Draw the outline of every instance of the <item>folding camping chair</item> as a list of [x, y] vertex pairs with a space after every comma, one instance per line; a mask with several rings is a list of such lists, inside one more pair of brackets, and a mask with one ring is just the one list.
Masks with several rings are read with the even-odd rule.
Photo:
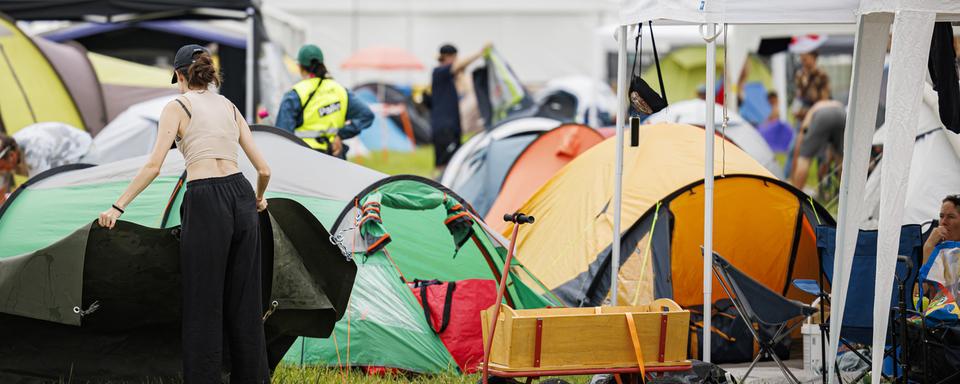
[[[872, 360], [857, 351], [853, 344], [871, 344], [873, 328], [873, 306], [875, 293], [877, 242], [878, 234], [877, 230], [859, 230], [848, 287], [845, 313], [841, 323], [841, 335], [840, 342], [869, 366]], [[818, 297], [820, 302], [822, 351], [826, 357], [826, 339], [829, 334], [829, 325], [824, 317], [826, 312], [825, 307], [830, 301], [830, 295], [821, 288], [826, 285], [824, 280], [832, 281], [836, 244], [836, 228], [820, 225], [816, 229], [817, 246], [820, 266], [819, 280], [794, 280], [793, 285], [805, 292]], [[897, 264], [895, 284], [901, 287], [912, 287], [916, 278], [916, 266], [921, 264], [922, 250], [921, 226], [917, 225], [906, 225], [901, 228], [898, 254], [907, 256]], [[908, 293], [902, 292], [891, 298], [891, 313], [903, 313], [912, 310], [912, 300], [905, 298]], [[826, 359], [822, 359], [822, 379], [826, 380]], [[890, 321], [890, 328], [899, 324], [895, 321]], [[869, 370], [861, 374], [854, 382], [867, 374]]]
[[[793, 330], [803, 323], [802, 319], [815, 313], [815, 308], [793, 300], [789, 300], [758, 282], [734, 267], [726, 260], [718, 254], [713, 253], [713, 270], [723, 289], [733, 303], [739, 314], [759, 346], [760, 351], [750, 365], [746, 373], [739, 381], [744, 381], [749, 375], [764, 354], [771, 356], [783, 373], [786, 378], [794, 383], [800, 383], [796, 376], [790, 371], [775, 353], [774, 346], [786, 337], [789, 337]], [[771, 336], [757, 330], [753, 325], [755, 323], [776, 327], [777, 331]], [[790, 326], [790, 321], [801, 316], [801, 320]]]

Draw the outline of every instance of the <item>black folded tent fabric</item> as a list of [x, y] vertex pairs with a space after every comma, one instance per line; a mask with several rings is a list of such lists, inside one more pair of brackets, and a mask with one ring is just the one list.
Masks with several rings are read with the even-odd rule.
[[[70, 377], [75, 380], [106, 379], [118, 380], [176, 378], [180, 373], [180, 288], [178, 227], [156, 229], [121, 221], [114, 230], [106, 230], [92, 222], [52, 245], [24, 255], [0, 260], [0, 354], [0, 382], [42, 382]], [[328, 337], [345, 310], [357, 270], [356, 265], [342, 256], [338, 248], [329, 242], [326, 230], [306, 208], [293, 200], [270, 199], [270, 215], [261, 215], [265, 312], [274, 300], [285, 304], [269, 317], [265, 324], [271, 368], [275, 367], [297, 336]]]

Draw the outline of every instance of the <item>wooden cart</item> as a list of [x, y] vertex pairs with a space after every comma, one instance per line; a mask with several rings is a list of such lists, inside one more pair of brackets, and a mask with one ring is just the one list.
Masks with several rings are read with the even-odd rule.
[[538, 377], [598, 374], [637, 374], [644, 376], [654, 373], [689, 370], [691, 365], [686, 359], [689, 321], [690, 314], [670, 299], [658, 299], [650, 305], [582, 308], [554, 308], [523, 310], [515, 310], [505, 305], [493, 306], [482, 313], [483, 336], [489, 341], [491, 320], [497, 319], [489, 352], [489, 373], [499, 377], [526, 377], [528, 383]]

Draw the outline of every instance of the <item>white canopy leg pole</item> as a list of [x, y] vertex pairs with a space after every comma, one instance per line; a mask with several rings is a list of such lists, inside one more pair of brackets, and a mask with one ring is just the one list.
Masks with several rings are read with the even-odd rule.
[[622, 189], [624, 128], [627, 118], [627, 101], [629, 85], [627, 77], [627, 26], [623, 25], [618, 28], [617, 37], [618, 41], [617, 88], [618, 102], [616, 132], [617, 141], [616, 156], [616, 162], [614, 178], [615, 185], [614, 192], [614, 223], [612, 247], [610, 301], [611, 305], [617, 306], [618, 300], [618, 274], [620, 261], [621, 235], [621, 215]]
[[[706, 89], [706, 115], [704, 172], [704, 210], [703, 275], [703, 361], [709, 363], [711, 359], [711, 332], [712, 294], [713, 217], [714, 181], [714, 158], [715, 114], [716, 54], [716, 42], [714, 38], [707, 42]], [[716, 36], [716, 23], [708, 23], [707, 28], [707, 35]]]
[[900, 235], [909, 175], [913, 153], [918, 113], [922, 99], [923, 82], [926, 74], [929, 51], [936, 14], [931, 12], [899, 11], [894, 18], [887, 97], [886, 122], [887, 126], [884, 144], [884, 159], [882, 168], [879, 225], [877, 249], [872, 356], [872, 383], [880, 383], [881, 377], [893, 282], [896, 269]]
[[842, 171], [839, 195], [839, 210], [831, 297], [830, 342], [826, 358], [829, 382], [836, 383], [835, 363], [849, 275], [858, 234], [858, 214], [861, 208], [868, 167], [869, 153], [875, 128], [883, 68], [883, 60], [887, 45], [892, 15], [875, 13], [859, 16], [857, 38], [854, 49], [854, 59], [847, 117], [844, 134]]
[[252, 124], [254, 121], [254, 71], [256, 71], [254, 60], [255, 50], [255, 11], [251, 6], [247, 11], [248, 32], [246, 38], [246, 69], [245, 106], [245, 112], [247, 121]]

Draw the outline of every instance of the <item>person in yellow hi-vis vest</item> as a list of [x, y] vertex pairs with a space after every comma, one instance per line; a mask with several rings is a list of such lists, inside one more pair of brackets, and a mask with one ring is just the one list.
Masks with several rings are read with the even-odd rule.
[[293, 133], [313, 149], [345, 159], [348, 148], [341, 142], [357, 135], [373, 124], [374, 116], [369, 107], [331, 77], [324, 64], [323, 53], [317, 45], [307, 44], [299, 50], [297, 58], [302, 79], [282, 99], [275, 126]]

